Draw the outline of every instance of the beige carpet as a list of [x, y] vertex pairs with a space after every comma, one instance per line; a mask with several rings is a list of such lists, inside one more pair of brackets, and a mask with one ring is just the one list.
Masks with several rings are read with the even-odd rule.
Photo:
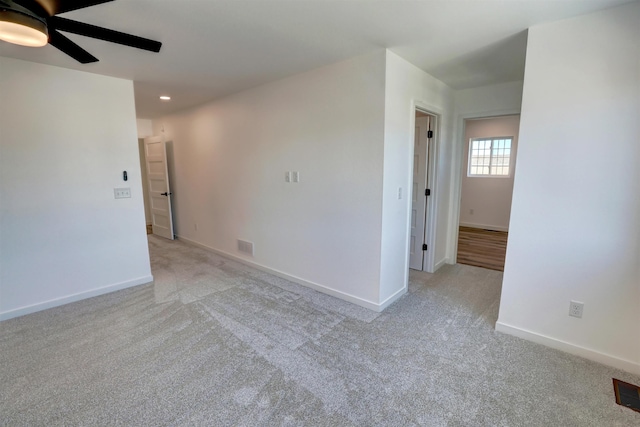
[[601, 365], [494, 332], [502, 273], [468, 266], [445, 266], [437, 274], [411, 272], [410, 292], [380, 315], [244, 266], [199, 249], [149, 236], [155, 284], [140, 286], [0, 323], [0, 426], [91, 426], [114, 425], [151, 426], [626, 426], [640, 425], [640, 414], [614, 404], [611, 377], [638, 384], [640, 378]]

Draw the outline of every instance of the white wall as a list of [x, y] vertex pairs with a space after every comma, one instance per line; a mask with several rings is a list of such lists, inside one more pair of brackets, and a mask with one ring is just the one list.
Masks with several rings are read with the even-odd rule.
[[153, 135], [153, 124], [152, 120], [144, 119], [137, 119], [136, 121], [138, 138], [145, 138]]
[[146, 119], [137, 119], [136, 121], [138, 138], [139, 153], [141, 168], [141, 175], [144, 206], [145, 220], [147, 224], [151, 224], [152, 220], [149, 197], [148, 196], [148, 190], [147, 177], [145, 153], [144, 142], [144, 138], [146, 138], [154, 135], [152, 120]]
[[[299, 282], [374, 309], [379, 307], [383, 151], [385, 52], [379, 51], [258, 87], [200, 107], [154, 121], [154, 131], [172, 142], [173, 167], [174, 218], [178, 237], [239, 258]], [[255, 246], [255, 257], [248, 258], [237, 250], [237, 239], [252, 241]], [[300, 171], [300, 183], [285, 183], [285, 171]]]
[[[493, 230], [508, 231], [509, 224], [518, 140], [519, 116], [507, 116], [491, 118], [466, 120], [465, 133], [465, 146], [463, 158], [460, 212], [460, 225]], [[510, 166], [511, 164], [510, 176], [492, 177], [468, 177], [469, 142], [472, 138], [488, 138], [502, 136], [512, 137]]]
[[[144, 209], [145, 218], [146, 224], [152, 224], [152, 219], [149, 196], [148, 195], [148, 180], [145, 149], [144, 142], [144, 138], [138, 138], [138, 153], [140, 161], [141, 178]], [[151, 135], [152, 131], [148, 134]]]
[[[132, 82], [118, 79], [0, 57], [0, 280], [0, 319], [9, 318], [94, 295], [151, 281], [148, 251], [145, 233]], [[114, 187], [131, 187], [131, 199], [114, 200]], [[123, 170], [128, 171], [129, 181], [122, 181]]]
[[[640, 2], [626, 6], [532, 28], [529, 33], [520, 133], [520, 142], [498, 329], [640, 374], [640, 213], [640, 82], [638, 41], [640, 37]], [[569, 300], [585, 302], [582, 320], [568, 316]]]
[[[434, 234], [428, 236], [435, 268], [446, 262], [449, 199], [450, 189], [450, 168], [453, 102], [453, 91], [443, 83], [391, 52], [387, 50], [384, 134], [384, 175], [383, 204], [381, 284], [381, 301], [389, 302], [406, 290], [408, 270], [409, 244], [409, 226], [411, 207], [410, 189], [412, 184], [413, 156], [413, 134], [415, 126], [415, 107], [419, 106], [439, 116], [438, 128], [436, 132], [436, 145], [430, 148], [438, 164], [437, 171], [429, 171], [432, 175], [430, 181], [433, 192], [426, 220], [434, 225]], [[398, 188], [402, 188], [403, 199], [398, 199]]]
[[455, 91], [454, 95], [455, 105], [455, 114], [460, 118], [485, 117], [500, 116], [519, 113], [521, 108], [523, 83], [522, 81], [511, 82], [474, 88]]

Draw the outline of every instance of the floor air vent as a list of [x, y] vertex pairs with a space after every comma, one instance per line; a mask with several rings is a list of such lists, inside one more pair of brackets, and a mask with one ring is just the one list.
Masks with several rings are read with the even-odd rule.
[[245, 241], [241, 240], [237, 240], [238, 245], [238, 249], [239, 251], [248, 255], [253, 256], [254, 254], [254, 247], [252, 242]]
[[618, 380], [614, 378], [613, 381], [616, 403], [623, 406], [627, 407], [635, 411], [640, 412], [640, 387], [635, 385]]

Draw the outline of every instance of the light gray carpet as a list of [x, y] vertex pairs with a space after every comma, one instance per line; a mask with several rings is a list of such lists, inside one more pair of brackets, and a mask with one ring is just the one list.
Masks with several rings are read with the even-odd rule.
[[614, 404], [611, 377], [638, 384], [638, 377], [506, 335], [494, 332], [502, 273], [468, 266], [445, 266], [437, 274], [411, 272], [410, 292], [380, 315], [176, 241], [172, 242], [149, 236], [155, 285], [144, 285], [0, 323], [0, 426], [98, 425], [325, 426], [640, 426], [640, 414]]

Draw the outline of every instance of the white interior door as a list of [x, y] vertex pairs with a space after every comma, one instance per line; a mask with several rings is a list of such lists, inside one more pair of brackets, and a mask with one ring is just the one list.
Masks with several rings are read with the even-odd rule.
[[171, 195], [167, 164], [166, 145], [160, 136], [145, 138], [145, 150], [147, 174], [147, 180], [149, 192], [149, 197], [153, 234], [173, 240], [174, 238], [171, 205]]
[[410, 257], [409, 268], [423, 271], [423, 266], [425, 253], [423, 246], [425, 239], [426, 200], [425, 191], [427, 187], [427, 171], [429, 142], [428, 133], [430, 116], [416, 116], [414, 143], [414, 154], [411, 219], [410, 252]]

